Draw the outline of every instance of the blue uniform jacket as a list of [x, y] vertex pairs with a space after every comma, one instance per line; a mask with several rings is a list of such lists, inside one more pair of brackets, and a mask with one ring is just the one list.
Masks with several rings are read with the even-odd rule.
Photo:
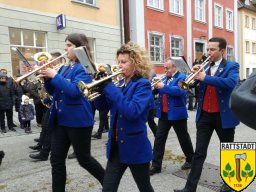
[[149, 140], [147, 136], [147, 127], [146, 125], [148, 112], [150, 107], [150, 103], [152, 100], [152, 93], [150, 81], [144, 78], [134, 77], [128, 83], [125, 88], [118, 88], [112, 83], [109, 84], [103, 89], [104, 95], [98, 98], [94, 101], [97, 109], [102, 110], [111, 109], [111, 114], [110, 129], [108, 134], [107, 151], [107, 158], [109, 159], [110, 155], [112, 139], [113, 139], [113, 130], [115, 119], [116, 114], [117, 116], [118, 141], [119, 157], [121, 162], [127, 164], [139, 164], [146, 163], [152, 160], [153, 157], [152, 152], [152, 148]]
[[[92, 81], [90, 76], [86, 72], [82, 65], [80, 63], [76, 63], [68, 70], [68, 66], [64, 66], [58, 74], [54, 78], [50, 79], [50, 78], [45, 80], [45, 87], [48, 93], [53, 96], [52, 103], [50, 108], [49, 127], [53, 126], [56, 119], [58, 120], [58, 125], [76, 128], [87, 127], [91, 127], [94, 123], [92, 110], [91, 105], [87, 99], [83, 95], [79, 90], [78, 86], [78, 82], [82, 81], [86, 83], [90, 83]], [[64, 72], [65, 74], [63, 78]]]
[[[239, 64], [235, 62], [225, 61], [227, 60], [223, 59], [220, 64], [217, 71], [216, 72], [215, 76], [206, 75], [205, 80], [201, 81], [199, 91], [198, 107], [196, 117], [196, 121], [197, 123], [199, 119], [201, 114], [203, 102], [205, 91], [207, 85], [211, 85], [216, 87], [217, 97], [220, 113], [222, 125], [222, 128], [232, 128], [239, 124], [239, 120], [238, 119], [231, 110], [229, 106], [229, 102], [231, 93], [234, 88], [238, 82], [239, 80]], [[209, 73], [209, 69], [206, 73], [207, 74]]]
[[161, 89], [156, 90], [155, 93], [159, 93], [159, 95], [157, 103], [156, 116], [161, 119], [162, 109], [162, 100], [163, 94], [167, 94], [168, 110], [168, 120], [178, 120], [187, 119], [188, 115], [186, 105], [186, 98], [187, 94], [185, 90], [181, 89], [178, 85], [178, 82], [185, 79], [186, 75], [182, 73], [178, 72], [172, 78], [172, 79], [168, 85], [167, 84], [167, 79], [164, 80], [164, 87]]

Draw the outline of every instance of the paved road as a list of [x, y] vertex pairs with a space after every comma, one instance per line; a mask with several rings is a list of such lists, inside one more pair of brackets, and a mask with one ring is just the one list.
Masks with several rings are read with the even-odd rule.
[[[49, 161], [41, 162], [34, 162], [27, 156], [33, 151], [28, 148], [29, 145], [35, 145], [33, 139], [39, 137], [40, 128], [36, 127], [36, 123], [33, 121], [32, 134], [26, 135], [22, 129], [17, 128], [18, 132], [9, 132], [5, 134], [0, 133], [0, 149], [3, 149], [7, 153], [0, 168], [0, 192], [46, 192], [51, 191], [51, 170]], [[67, 178], [68, 176], [66, 191], [71, 192], [97, 192], [101, 191], [101, 186], [96, 180], [78, 165], [77, 161], [75, 159], [71, 160], [67, 160]], [[163, 170], [161, 174], [158, 174], [151, 177], [152, 184], [156, 192], [162, 192], [173, 191], [174, 188], [182, 188], [185, 184], [186, 180], [175, 176], [172, 173], [179, 170], [182, 162], [175, 160], [171, 160], [168, 158], [163, 163]], [[104, 166], [106, 165], [105, 150], [105, 145], [107, 137], [106, 132], [101, 140], [92, 140], [92, 154]], [[236, 132], [235, 141], [244, 142], [256, 142], [256, 132], [242, 124], [237, 127]], [[209, 148], [208, 155], [206, 162], [219, 166], [219, 140], [214, 132]], [[134, 181], [129, 170], [127, 170], [121, 181], [119, 189], [120, 192], [134, 192], [138, 191]], [[176, 156], [182, 155], [175, 133], [171, 129], [166, 146], [166, 150]], [[196, 132], [194, 120], [195, 118], [195, 111], [189, 112], [189, 131], [194, 145]], [[256, 183], [255, 181], [244, 191], [249, 192], [256, 192]], [[213, 191], [205, 187], [199, 186], [198, 188], [198, 192], [211, 192]], [[149, 137], [153, 145], [153, 135], [149, 129]], [[95, 130], [98, 128], [98, 121], [96, 121]], [[16, 124], [18, 124], [17, 119], [15, 119]]]

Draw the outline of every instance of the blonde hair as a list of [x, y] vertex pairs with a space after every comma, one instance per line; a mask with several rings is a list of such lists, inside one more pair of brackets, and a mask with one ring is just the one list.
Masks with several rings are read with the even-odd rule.
[[141, 76], [145, 78], [150, 79], [150, 75], [151, 69], [150, 59], [146, 51], [142, 47], [137, 44], [133, 42], [128, 42], [128, 43], [121, 46], [117, 51], [116, 57], [118, 57], [119, 54], [129, 54], [131, 61], [134, 64], [135, 68], [135, 74]]

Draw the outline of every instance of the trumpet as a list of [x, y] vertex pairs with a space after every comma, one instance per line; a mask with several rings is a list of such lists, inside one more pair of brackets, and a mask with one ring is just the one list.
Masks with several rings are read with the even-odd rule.
[[[162, 75], [159, 79], [157, 77], [157, 80], [152, 82], [151, 85], [152, 89], [154, 89], [154, 86], [165, 79], [166, 78], [166, 74]], [[154, 81], [154, 78], [153, 79]]]
[[[105, 81], [112, 79], [122, 74], [122, 71], [120, 70], [111, 75], [104, 77], [98, 80], [94, 80], [93, 82], [87, 84], [82, 81], [79, 81], [78, 83], [78, 87], [79, 89], [83, 94], [89, 101], [93, 101], [93, 100], [101, 95], [99, 92], [95, 91], [95, 88]], [[123, 78], [118, 81], [118, 80], [113, 83], [117, 86], [118, 86], [119, 82], [125, 78]], [[124, 84], [121, 86], [120, 86], [121, 88]]]
[[[19, 78], [14, 79], [15, 83], [19, 84], [21, 81], [27, 78], [32, 75], [33, 75], [37, 72], [41, 70], [46, 67], [50, 67], [53, 62], [65, 56], [67, 54], [65, 51], [65, 53], [58, 57], [57, 57], [54, 59], [42, 65], [28, 73], [23, 75], [24, 76], [17, 77]], [[54, 67], [56, 67], [56, 68], [61, 66], [58, 65]], [[63, 65], [65, 64], [61, 64], [59, 65]]]
[[[178, 84], [179, 87], [187, 91], [188, 91], [190, 86], [192, 86], [195, 82], [195, 80], [194, 79], [197, 74], [203, 70], [207, 71], [205, 70], [208, 70], [210, 66], [209, 63], [210, 56], [199, 66], [201, 67], [196, 70], [198, 71], [192, 72], [188, 75], [184, 81], [179, 81]], [[204, 68], [206, 66], [208, 67], [205, 69]]]

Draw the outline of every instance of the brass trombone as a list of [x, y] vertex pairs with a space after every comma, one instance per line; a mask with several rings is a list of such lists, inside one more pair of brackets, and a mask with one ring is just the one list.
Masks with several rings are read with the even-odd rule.
[[[208, 70], [210, 66], [209, 63], [210, 56], [199, 66], [201, 67], [196, 70], [198, 71], [192, 72], [188, 75], [184, 81], [179, 81], [178, 84], [179, 87], [187, 91], [189, 90], [190, 86], [192, 86], [195, 82], [195, 80], [194, 79], [197, 74], [203, 70], [207, 71], [205, 70]], [[208, 67], [205, 69], [204, 68], [206, 66]]]
[[[89, 101], [93, 101], [93, 100], [101, 95], [95, 88], [105, 81], [112, 79], [122, 74], [122, 70], [118, 70], [118, 71], [114, 73], [111, 75], [109, 75], [98, 80], [94, 80], [93, 82], [89, 83], [84, 83], [83, 81], [79, 81], [78, 84], [79, 89], [83, 94]], [[114, 83], [117, 87], [120, 81], [124, 79], [122, 79], [118, 81], [114, 81]]]
[[[65, 53], [58, 57], [42, 65], [28, 73], [23, 75], [24, 76], [17, 77], [19, 78], [14, 79], [15, 83], [19, 84], [21, 81], [25, 79], [39, 71], [46, 67], [49, 67], [51, 63], [65, 56], [67, 54], [65, 51]], [[54, 69], [56, 69], [62, 66], [63, 65], [65, 64], [61, 64], [54, 67]], [[45, 59], [40, 60], [42, 61]], [[38, 55], [37, 59], [39, 57]]]

